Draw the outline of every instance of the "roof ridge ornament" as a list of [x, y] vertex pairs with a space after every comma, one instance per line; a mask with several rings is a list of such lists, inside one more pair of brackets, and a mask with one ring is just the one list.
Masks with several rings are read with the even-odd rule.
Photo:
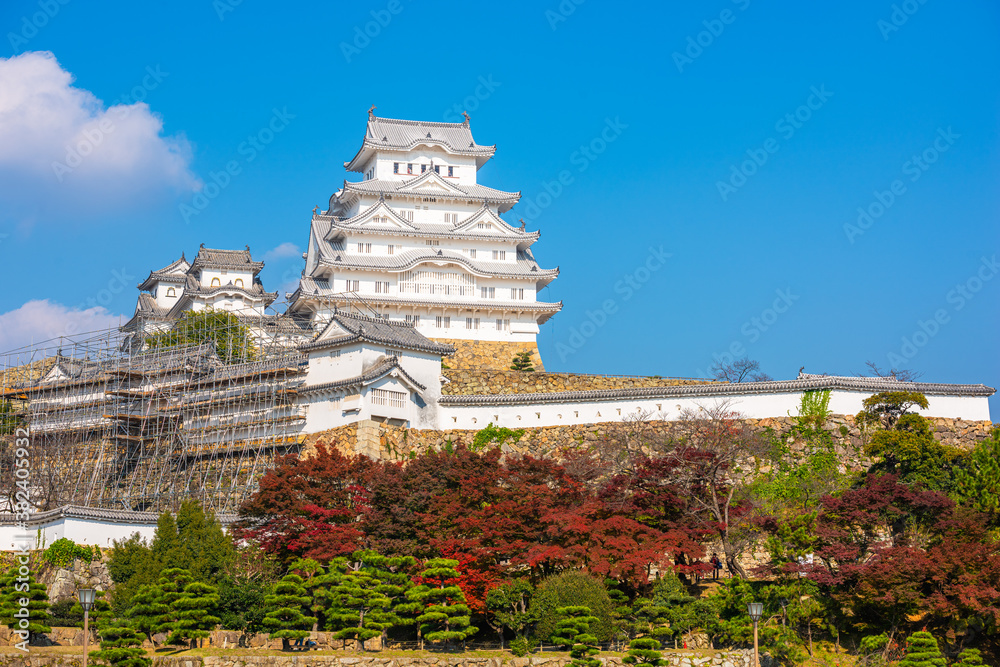
[[375, 116], [374, 112], [377, 107], [373, 104], [368, 111], [368, 114], [370, 119], [375, 118]]
[[464, 116], [464, 120], [463, 124], [467, 126], [469, 125], [470, 121], [470, 117], [467, 111], [463, 111], [462, 114]]

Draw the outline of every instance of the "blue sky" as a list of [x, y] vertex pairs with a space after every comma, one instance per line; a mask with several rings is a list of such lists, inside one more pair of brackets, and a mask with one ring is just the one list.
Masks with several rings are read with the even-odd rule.
[[[1000, 384], [998, 349], [1000, 168], [1000, 6], [984, 1], [765, 3], [755, 0], [673, 3], [538, 2], [480, 3], [390, 2], [285, 4], [204, 0], [155, 3], [9, 0], [0, 12], [0, 259], [0, 341], [7, 347], [60, 330], [66, 321], [104, 326], [133, 311], [138, 280], [197, 246], [250, 248], [266, 260], [265, 287], [283, 290], [299, 272], [311, 208], [325, 203], [347, 175], [341, 166], [359, 147], [369, 106], [388, 117], [453, 120], [467, 108], [477, 142], [498, 145], [496, 157], [480, 171], [480, 181], [524, 196], [508, 217], [543, 232], [535, 254], [543, 266], [560, 266], [563, 274], [539, 298], [566, 303], [538, 338], [548, 370], [698, 376], [732, 349], [752, 357], [776, 378], [793, 378], [798, 370], [854, 375], [867, 361], [915, 369], [930, 381]], [[234, 161], [239, 170], [197, 214], [181, 214], [200, 188]], [[76, 163], [66, 149], [89, 135], [94, 149]]]

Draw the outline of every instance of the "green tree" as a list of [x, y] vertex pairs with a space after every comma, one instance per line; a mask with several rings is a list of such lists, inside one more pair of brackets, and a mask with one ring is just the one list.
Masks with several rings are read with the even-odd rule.
[[961, 652], [958, 657], [958, 662], [954, 663], [953, 667], [980, 667], [985, 664], [982, 659], [979, 649], [969, 648]]
[[572, 659], [570, 664], [574, 667], [601, 667], [601, 661], [595, 657], [599, 654], [598, 639], [591, 631], [592, 625], [599, 623], [600, 619], [593, 615], [590, 608], [585, 606], [567, 606], [557, 608], [556, 613], [558, 620], [551, 638], [553, 642], [568, 648]]
[[472, 444], [469, 449], [474, 452], [479, 452], [508, 444], [516, 443], [525, 433], [525, 429], [510, 429], [506, 427], [495, 427], [491, 421], [485, 428], [481, 429], [475, 434]]
[[310, 558], [304, 558], [294, 561], [289, 567], [289, 572], [300, 575], [303, 579], [303, 587], [311, 601], [309, 610], [317, 619], [311, 631], [317, 631], [323, 619], [323, 614], [328, 604], [329, 592], [325, 586], [326, 582], [324, 577], [326, 572], [319, 562]]
[[460, 575], [455, 568], [460, 564], [457, 560], [434, 558], [424, 562], [424, 569], [418, 574], [423, 583], [407, 591], [406, 596], [412, 601], [419, 604], [419, 614], [416, 619], [421, 637], [432, 642], [443, 642], [464, 641], [470, 636], [478, 632], [478, 628], [470, 624], [470, 611], [465, 602], [465, 597], [460, 587], [453, 583]]
[[573, 606], [587, 606], [598, 620], [592, 624], [591, 630], [601, 642], [611, 640], [614, 627], [614, 615], [613, 604], [603, 581], [580, 571], [567, 571], [562, 573], [548, 577], [540, 583], [532, 600], [531, 608], [538, 618], [535, 631], [538, 639], [545, 641], [552, 637], [559, 619], [557, 610], [562, 607]]
[[954, 470], [954, 482], [952, 490], [952, 498], [958, 502], [986, 515], [993, 527], [1000, 526], [1000, 428], [995, 428], [990, 437], [977, 444], [961, 465]]
[[330, 562], [328, 574], [323, 578], [331, 603], [331, 608], [327, 613], [330, 625], [336, 631], [334, 637], [341, 640], [354, 639], [358, 641], [363, 651], [367, 640], [383, 635], [387, 629], [403, 623], [398, 607], [411, 583], [404, 571], [416, 562], [410, 557], [390, 558], [368, 550], [360, 550], [348, 557], [342, 557]]
[[510, 369], [512, 370], [524, 372], [532, 372], [535, 370], [533, 365], [532, 356], [529, 351], [522, 351], [514, 356]]
[[218, 608], [219, 600], [217, 587], [198, 581], [193, 581], [184, 586], [181, 596], [173, 601], [172, 609], [175, 619], [172, 624], [171, 633], [165, 643], [177, 645], [187, 642], [194, 648], [198, 648], [198, 640], [207, 637], [221, 620], [214, 614]]
[[155, 601], [158, 608], [165, 609], [164, 613], [156, 619], [155, 633], [168, 633], [165, 643], [170, 644], [176, 644], [183, 643], [180, 636], [174, 634], [178, 627], [180, 609], [176, 606], [176, 602], [184, 597], [184, 588], [192, 582], [192, 577], [187, 570], [180, 568], [168, 568], [162, 572], [155, 588]]
[[224, 628], [245, 633], [256, 633], [264, 630], [263, 621], [266, 612], [265, 600], [272, 590], [271, 582], [255, 579], [237, 579], [226, 577], [219, 583], [219, 593], [220, 625]]
[[930, 633], [922, 631], [910, 635], [907, 639], [907, 645], [906, 654], [900, 662], [900, 667], [946, 667], [946, 661], [939, 648], [936, 640]]
[[660, 651], [661, 643], [655, 639], [649, 637], [633, 639], [629, 645], [628, 654], [623, 658], [623, 662], [628, 664], [645, 665], [651, 665], [657, 667], [667, 664]]
[[141, 587], [131, 597], [129, 606], [123, 615], [137, 631], [149, 637], [155, 647], [156, 641], [154, 637], [156, 633], [160, 632], [160, 627], [169, 620], [170, 607], [163, 601], [164, 593], [157, 584], [148, 584]]
[[534, 592], [534, 588], [529, 581], [523, 579], [504, 583], [490, 590], [485, 599], [485, 604], [489, 614], [488, 621], [501, 638], [501, 649], [503, 645], [503, 629], [509, 629], [518, 639], [526, 637], [528, 627], [537, 620], [537, 609], [531, 608], [531, 599]]
[[114, 620], [99, 629], [101, 650], [91, 654], [93, 658], [103, 662], [112, 667], [151, 667], [152, 661], [142, 647], [142, 643], [145, 636], [123, 620]]
[[[26, 573], [21, 572], [19, 565], [14, 565], [0, 580], [0, 622], [15, 631], [26, 631], [29, 636], [23, 638], [32, 643], [41, 634], [51, 632], [51, 628], [46, 624], [51, 618], [48, 612], [49, 602], [45, 586], [37, 582], [34, 571], [25, 567]], [[24, 600], [28, 601], [26, 605], [20, 604]]]
[[[133, 596], [143, 587], [155, 585], [160, 575], [161, 568], [154, 558], [150, 546], [135, 532], [131, 537], [120, 541], [114, 541], [107, 564], [108, 571], [114, 585], [111, 590], [111, 606], [119, 616], [124, 616], [131, 605]], [[150, 631], [139, 629], [145, 632]]]
[[186, 311], [169, 331], [152, 335], [145, 340], [150, 349], [157, 349], [197, 345], [205, 343], [213, 343], [216, 352], [223, 362], [229, 364], [253, 361], [257, 355], [253, 340], [246, 328], [233, 313], [208, 308], [200, 311]]
[[290, 650], [289, 640], [309, 637], [312, 626], [317, 622], [317, 618], [307, 615], [312, 602], [305, 589], [302, 577], [295, 574], [288, 574], [275, 585], [273, 593], [265, 598], [265, 606], [270, 610], [263, 619], [263, 625], [269, 629], [271, 638], [282, 638], [283, 650]]

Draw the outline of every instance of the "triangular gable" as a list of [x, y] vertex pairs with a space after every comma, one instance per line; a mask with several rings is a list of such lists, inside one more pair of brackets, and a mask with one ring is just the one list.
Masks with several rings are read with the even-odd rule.
[[335, 320], [331, 319], [327, 325], [312, 343], [320, 343], [325, 341], [334, 340], [354, 335], [352, 332], [343, 327]]
[[402, 182], [399, 186], [397, 190], [423, 192], [449, 193], [464, 197], [468, 197], [468, 194], [453, 184], [446, 181], [436, 172], [432, 168], [414, 179]]
[[407, 230], [416, 230], [415, 226], [401, 217], [381, 199], [368, 208], [349, 219], [336, 225], [338, 227], [348, 227], [368, 229]]
[[[500, 233], [506, 235], [518, 235], [519, 231], [513, 228], [497, 215], [485, 203], [478, 210], [469, 217], [457, 223], [451, 230], [457, 232], [473, 233], [478, 232], [487, 234], [490, 233]], [[485, 223], [488, 225], [484, 230], [478, 227], [479, 223]]]

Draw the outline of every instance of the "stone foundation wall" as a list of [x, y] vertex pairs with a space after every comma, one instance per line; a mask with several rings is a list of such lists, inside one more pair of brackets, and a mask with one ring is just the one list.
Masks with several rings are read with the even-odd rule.
[[442, 394], [450, 395], [552, 393], [570, 391], [617, 389], [643, 387], [662, 387], [706, 383], [711, 381], [699, 379], [596, 375], [565, 373], [524, 372], [505, 370], [464, 369], [446, 369], [442, 372], [450, 381], [442, 386]]
[[436, 342], [454, 346], [457, 352], [443, 359], [443, 364], [451, 369], [509, 370], [515, 355], [525, 351], [530, 352], [535, 371], [545, 371], [536, 343], [462, 340], [454, 339], [434, 338]]
[[[567, 653], [543, 653], [521, 658], [510, 655], [494, 657], [476, 657], [460, 653], [394, 653], [388, 656], [373, 655], [337, 655], [310, 653], [279, 655], [246, 655], [221, 653], [216, 655], [194, 656], [156, 656], [153, 660], [154, 667], [300, 667], [305, 664], [314, 667], [538, 667], [567, 667], [571, 661]], [[751, 667], [753, 660], [752, 650], [744, 649], [727, 650], [683, 651], [663, 651], [664, 662], [671, 667]], [[0, 667], [81, 667], [83, 656], [76, 655], [35, 652], [26, 654], [19, 651], [0, 653]], [[597, 656], [604, 667], [623, 667], [622, 659], [617, 656]], [[768, 656], [761, 655], [761, 667], [777, 666]]]
[[[322, 441], [345, 452], [363, 453], [374, 457], [376, 450], [381, 458], [406, 459], [411, 452], [419, 453], [431, 448], [438, 449], [450, 443], [454, 446], [460, 444], [471, 445], [477, 431], [464, 429], [436, 430], [421, 430], [371, 423], [365, 430], [363, 443], [359, 442], [357, 426], [342, 427], [310, 435], [311, 442]], [[607, 422], [598, 424], [566, 425], [526, 428], [519, 441], [504, 447], [508, 453], [548, 456], [562, 448], [596, 444], [608, 438], [618, 437], [629, 426], [622, 422]], [[862, 437], [852, 415], [832, 415], [823, 426], [833, 437], [837, 450], [848, 468], [859, 468], [869, 465], [862, 453]], [[969, 449], [988, 436], [994, 424], [987, 421], [967, 421], [945, 418], [931, 418], [935, 438], [944, 444]], [[771, 429], [780, 436], [788, 438], [796, 421], [790, 417], [744, 420], [757, 430]], [[644, 423], [644, 438], [652, 442], [678, 433], [679, 422], [654, 420]], [[790, 444], [794, 452], [798, 444], [793, 440]]]

